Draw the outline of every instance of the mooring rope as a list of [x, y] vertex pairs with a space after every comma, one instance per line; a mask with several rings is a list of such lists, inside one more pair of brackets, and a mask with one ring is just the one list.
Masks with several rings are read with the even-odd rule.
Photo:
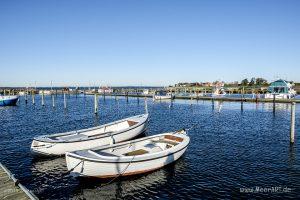
[[74, 165], [76, 166], [72, 168], [66, 172], [62, 174], [62, 176], [66, 176], [67, 175], [71, 172], [78, 166], [83, 162], [85, 161], [83, 160], [81, 160], [78, 164]]
[[123, 175], [128, 168], [129, 166], [132, 162], [135, 157], [134, 155], [133, 157], [126, 167], [122, 172], [118, 174], [119, 175], [113, 178], [113, 179], [106, 183], [100, 186], [99, 188], [101, 188], [108, 185], [112, 183], [118, 178]]

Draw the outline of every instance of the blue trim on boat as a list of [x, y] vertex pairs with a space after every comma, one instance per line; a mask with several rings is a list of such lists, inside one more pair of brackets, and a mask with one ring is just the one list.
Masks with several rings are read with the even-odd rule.
[[19, 98], [20, 97], [13, 97], [15, 98], [5, 99], [0, 99], [0, 106], [15, 106]]

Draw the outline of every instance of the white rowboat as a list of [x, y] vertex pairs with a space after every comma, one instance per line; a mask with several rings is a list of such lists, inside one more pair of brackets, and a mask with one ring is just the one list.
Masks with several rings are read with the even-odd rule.
[[174, 162], [182, 156], [188, 147], [190, 139], [186, 134], [185, 130], [180, 130], [182, 131], [160, 134], [146, 137], [130, 141], [112, 145], [108, 147], [102, 147], [86, 150], [71, 152], [66, 152], [66, 161], [68, 169], [74, 176], [82, 176], [103, 178], [107, 178], [119, 176], [126, 176], [144, 173], [158, 169], [173, 162]]
[[74, 151], [93, 148], [120, 142], [128, 140], [134, 138], [145, 131], [147, 127], [148, 121], [148, 114], [144, 114], [127, 118], [103, 125], [91, 128], [63, 133], [54, 134], [41, 136], [34, 138], [31, 147], [31, 152], [37, 155], [52, 156], [65, 154], [65, 152], [70, 151]]

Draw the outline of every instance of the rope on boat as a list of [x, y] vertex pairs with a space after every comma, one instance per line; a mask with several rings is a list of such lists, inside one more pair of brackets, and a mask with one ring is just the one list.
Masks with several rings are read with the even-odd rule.
[[189, 131], [194, 128], [198, 125], [200, 124], [198, 123], [196, 123], [191, 126], [192, 127], [180, 129], [174, 132], [173, 134], [177, 134], [183, 132], [181, 131], [186, 131], [187, 134], [188, 132]]
[[81, 160], [78, 164], [74, 165], [76, 166], [72, 168], [66, 172], [61, 175], [63, 176], [67, 175], [71, 172], [78, 166], [85, 161], [83, 160]]
[[200, 124], [198, 123], [193, 124], [190, 128], [188, 128], [184, 130], [188, 131], [194, 128], [198, 125]]
[[132, 162], [135, 157], [134, 155], [133, 157], [126, 167], [122, 172], [118, 174], [119, 175], [113, 178], [113, 179], [106, 183], [100, 186], [99, 188], [101, 188], [110, 184], [113, 182], [118, 178], [123, 175], [128, 168], [129, 166]]

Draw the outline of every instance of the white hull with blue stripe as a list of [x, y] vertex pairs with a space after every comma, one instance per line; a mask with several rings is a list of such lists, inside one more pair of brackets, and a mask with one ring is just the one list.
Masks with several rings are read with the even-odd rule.
[[7, 95], [5, 96], [0, 96], [0, 106], [15, 106], [19, 98], [18, 96], [14, 95]]

